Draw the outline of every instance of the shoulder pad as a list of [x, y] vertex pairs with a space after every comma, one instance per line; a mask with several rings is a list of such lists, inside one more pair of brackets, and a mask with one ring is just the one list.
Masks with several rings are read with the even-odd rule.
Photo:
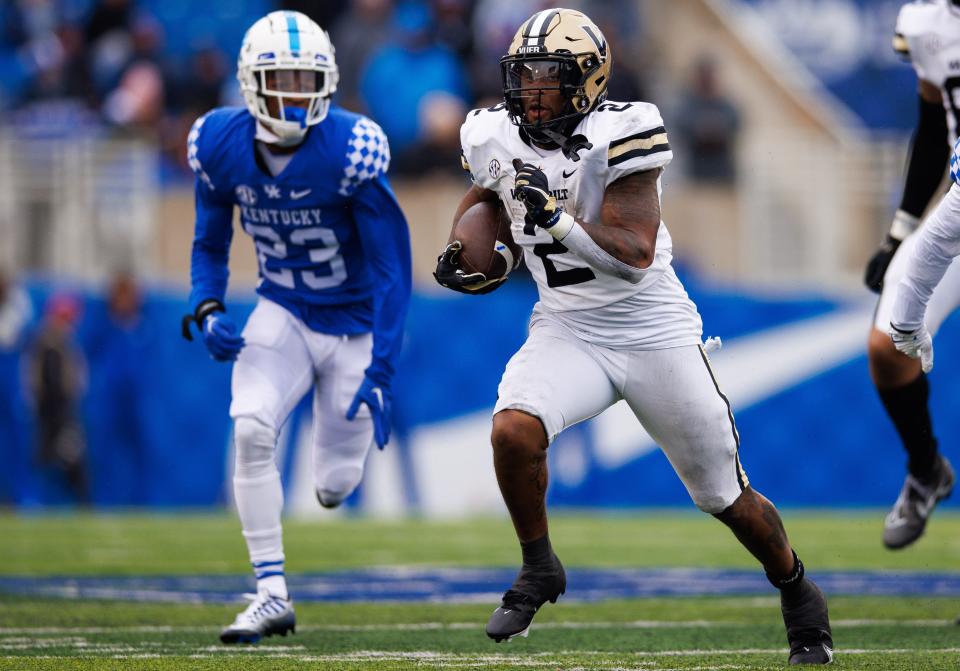
[[354, 115], [355, 119], [346, 142], [343, 174], [338, 192], [344, 196], [351, 196], [362, 183], [379, 178], [388, 172], [391, 157], [388, 140], [381, 127], [368, 118], [360, 115]]
[[661, 166], [668, 163], [672, 155], [663, 121], [656, 106], [650, 103], [638, 102], [621, 103], [617, 102], [604, 102], [591, 115], [589, 127], [585, 128], [587, 137], [597, 147], [605, 147], [607, 166], [613, 168], [637, 162], [637, 168]]
[[187, 152], [188, 164], [198, 178], [212, 190], [216, 189], [213, 175], [226, 138], [232, 128], [248, 114], [244, 108], [217, 108], [196, 119], [188, 135], [187, 142]]
[[907, 39], [938, 29], [938, 15], [941, 8], [933, 3], [921, 1], [915, 1], [904, 4], [901, 8], [897, 17], [894, 44], [897, 36]]
[[471, 110], [467, 115], [461, 129], [461, 143], [465, 151], [470, 147], [480, 146], [492, 136], [499, 136], [504, 121], [508, 121], [504, 102], [490, 107]]
[[460, 131], [461, 147], [461, 165], [469, 173], [474, 183], [483, 188], [494, 188], [500, 167], [499, 162], [487, 163], [491, 155], [492, 147], [500, 145], [511, 133], [516, 134], [518, 130], [509, 119], [503, 103], [491, 107], [472, 110], [468, 113]]

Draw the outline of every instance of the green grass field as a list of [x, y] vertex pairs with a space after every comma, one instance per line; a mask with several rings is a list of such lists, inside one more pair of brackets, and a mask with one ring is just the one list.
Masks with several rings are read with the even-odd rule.
[[[365, 669], [585, 669], [662, 671], [668, 669], [774, 669], [786, 667], [786, 643], [774, 592], [767, 596], [614, 600], [586, 603], [562, 599], [539, 612], [529, 638], [496, 645], [485, 638], [482, 627], [495, 603], [297, 603], [298, 634], [245, 648], [224, 647], [216, 639], [221, 626], [231, 621], [239, 606], [38, 599], [0, 595], [0, 669]], [[111, 516], [0, 516], [3, 551], [2, 576], [244, 574], [249, 570], [237, 521], [228, 516], [130, 514]], [[419, 521], [388, 522], [340, 518], [330, 521], [288, 521], [285, 525], [288, 574], [374, 566], [516, 566], [519, 556], [508, 521], [491, 519], [443, 523]], [[637, 514], [603, 517], [569, 514], [553, 517], [551, 536], [567, 567], [754, 567], [753, 562], [721, 525], [697, 513], [646, 511]], [[960, 628], [951, 623], [960, 612], [960, 600], [929, 597], [846, 597], [830, 599], [837, 653], [835, 669], [960, 669]], [[939, 511], [925, 538], [914, 547], [894, 554], [880, 548], [881, 512], [808, 513], [788, 511], [783, 515], [791, 538], [813, 575], [823, 569], [960, 572], [960, 515]]]

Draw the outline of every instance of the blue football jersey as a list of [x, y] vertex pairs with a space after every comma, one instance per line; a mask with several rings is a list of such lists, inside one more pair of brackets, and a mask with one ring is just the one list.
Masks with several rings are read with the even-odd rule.
[[[393, 340], [388, 347], [394, 354], [399, 345], [399, 333], [402, 323], [410, 292], [409, 241], [406, 223], [385, 177], [390, 158], [388, 141], [380, 128], [368, 118], [332, 106], [326, 119], [312, 127], [283, 170], [274, 177], [261, 165], [255, 144], [256, 120], [243, 108], [217, 108], [196, 121], [188, 138], [188, 161], [195, 174], [196, 224], [191, 270], [191, 310], [208, 298], [223, 301], [227, 280], [227, 259], [232, 233], [233, 210], [237, 208], [242, 229], [253, 238], [259, 265], [258, 293], [290, 310], [315, 331], [339, 335], [371, 332]], [[401, 300], [399, 315], [390, 304], [390, 300]]]
[[960, 139], [958, 139], [953, 148], [949, 162], [950, 174], [951, 180], [956, 184], [960, 184]]

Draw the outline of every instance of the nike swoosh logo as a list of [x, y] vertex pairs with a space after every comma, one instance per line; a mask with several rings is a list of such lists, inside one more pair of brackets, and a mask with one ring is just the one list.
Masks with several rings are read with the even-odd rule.
[[306, 196], [311, 193], [312, 189], [306, 189], [302, 191], [297, 191], [291, 190], [290, 195], [291, 199], [297, 200]]
[[577, 170], [576, 168], [569, 173], [565, 171], [562, 172], [563, 178], [568, 178], [574, 174]]

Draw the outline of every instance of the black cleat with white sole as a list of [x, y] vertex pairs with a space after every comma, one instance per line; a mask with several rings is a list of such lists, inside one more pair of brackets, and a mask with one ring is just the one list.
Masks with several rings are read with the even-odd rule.
[[781, 592], [781, 609], [787, 632], [787, 638], [790, 646], [789, 661], [790, 665], [809, 664], [830, 664], [833, 659], [833, 643], [826, 598], [816, 584], [808, 578], [803, 577], [797, 587], [789, 592]]
[[486, 626], [486, 635], [497, 642], [511, 639], [517, 636], [527, 636], [533, 618], [542, 605], [547, 602], [554, 603], [565, 592], [566, 578], [562, 564], [555, 554], [551, 554], [552, 563], [545, 567], [522, 567], [513, 584], [503, 596], [501, 605], [493, 612]]

